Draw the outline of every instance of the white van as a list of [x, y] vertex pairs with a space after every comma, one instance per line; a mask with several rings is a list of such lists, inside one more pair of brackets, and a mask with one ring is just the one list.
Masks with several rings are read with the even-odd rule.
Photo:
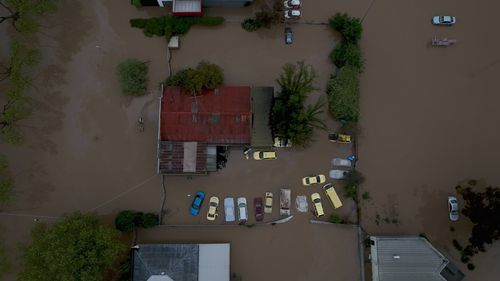
[[235, 221], [234, 198], [232, 197], [226, 197], [224, 200], [225, 222], [231, 222]]

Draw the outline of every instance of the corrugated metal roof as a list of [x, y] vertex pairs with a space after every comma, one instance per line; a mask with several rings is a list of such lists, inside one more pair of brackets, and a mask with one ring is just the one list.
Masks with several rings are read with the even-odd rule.
[[191, 95], [179, 87], [165, 87], [161, 105], [161, 111], [160, 134], [162, 141], [191, 141], [206, 142], [212, 144], [228, 144], [241, 145], [250, 144], [251, 136], [251, 120], [250, 87], [223, 86], [215, 90], [205, 90], [202, 95], [196, 96]]
[[[160, 141], [158, 156], [159, 162], [159, 170], [161, 174], [181, 174], [185, 173], [198, 174], [207, 174], [207, 144], [198, 142], [194, 146], [192, 142]], [[187, 154], [186, 152], [186, 142], [191, 149]]]
[[272, 135], [271, 130], [269, 126], [269, 120], [273, 98], [274, 92], [274, 87], [253, 87], [251, 91], [252, 101], [252, 112], [253, 116], [252, 127], [252, 146], [257, 147], [264, 147], [273, 145]]
[[371, 253], [373, 277], [373, 281], [441, 281], [446, 280], [440, 273], [445, 268], [449, 261], [428, 242], [425, 238], [416, 236], [387, 237], [373, 236], [370, 239], [375, 243], [371, 247]]

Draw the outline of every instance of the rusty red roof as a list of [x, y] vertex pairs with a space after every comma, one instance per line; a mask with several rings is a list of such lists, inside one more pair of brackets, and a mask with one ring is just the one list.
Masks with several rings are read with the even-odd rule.
[[237, 86], [225, 86], [214, 90], [204, 90], [202, 94], [194, 97], [179, 87], [165, 87], [163, 97], [161, 103], [161, 112], [160, 135], [162, 141], [194, 141], [205, 142], [213, 144], [250, 144], [251, 138], [251, 91], [250, 87]]

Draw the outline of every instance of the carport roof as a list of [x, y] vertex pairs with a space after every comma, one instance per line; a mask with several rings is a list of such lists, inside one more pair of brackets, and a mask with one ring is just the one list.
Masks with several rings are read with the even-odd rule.
[[251, 93], [252, 107], [252, 136], [251, 145], [255, 147], [264, 147], [273, 145], [272, 135], [271, 130], [269, 126], [269, 120], [273, 99], [274, 91], [274, 87], [252, 87]]

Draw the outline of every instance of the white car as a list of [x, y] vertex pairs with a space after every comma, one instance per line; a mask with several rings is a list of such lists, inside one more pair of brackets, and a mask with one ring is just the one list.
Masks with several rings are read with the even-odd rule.
[[330, 170], [329, 175], [330, 178], [335, 179], [339, 179], [337, 180], [344, 179], [348, 171], [343, 170], [339, 170], [333, 169], [335, 170]]
[[301, 11], [299, 10], [286, 10], [285, 9], [284, 14], [285, 19], [297, 19], [301, 17]]
[[247, 201], [245, 197], [240, 197], [237, 199], [238, 209], [238, 216], [239, 214], [238, 220], [241, 222], [245, 222], [248, 220]]
[[234, 197], [226, 197], [224, 200], [225, 222], [231, 222], [235, 221]]
[[265, 213], [270, 214], [272, 213], [273, 199], [273, 193], [271, 192], [266, 192], [265, 194], [264, 211]]
[[454, 25], [456, 22], [456, 18], [452, 16], [434, 16], [432, 20], [432, 23], [435, 25]]
[[299, 0], [287, 0], [285, 1], [284, 2], [284, 8], [288, 9], [295, 8], [300, 8], [301, 4], [301, 1]]
[[346, 159], [340, 158], [333, 158], [331, 162], [333, 166], [350, 167], [351, 167], [352, 163], [351, 161]]
[[459, 210], [457, 198], [453, 196], [449, 196], [448, 199], [448, 203], [449, 217], [451, 221], [457, 221], [459, 218]]

